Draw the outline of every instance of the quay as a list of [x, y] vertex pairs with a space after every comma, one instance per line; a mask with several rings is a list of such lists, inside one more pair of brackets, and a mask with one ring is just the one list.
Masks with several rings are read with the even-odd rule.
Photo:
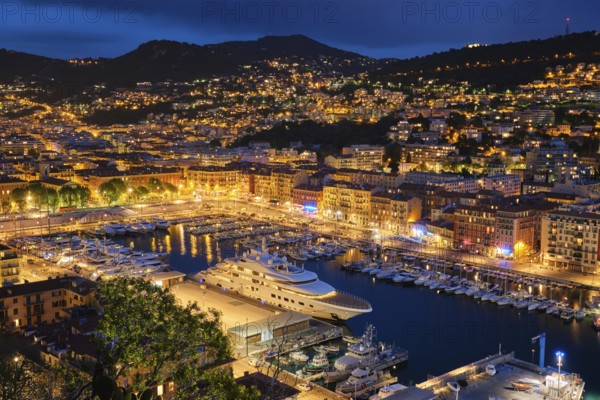
[[459, 397], [464, 400], [497, 399], [532, 400], [577, 400], [582, 398], [585, 384], [578, 374], [557, 370], [551, 367], [541, 367], [515, 358], [514, 351], [510, 353], [493, 355], [420, 383], [415, 387], [434, 393], [438, 399], [452, 399]]

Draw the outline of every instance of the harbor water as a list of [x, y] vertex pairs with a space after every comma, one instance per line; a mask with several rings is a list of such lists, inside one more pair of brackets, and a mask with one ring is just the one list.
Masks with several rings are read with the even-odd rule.
[[[361, 335], [369, 322], [377, 328], [377, 339], [407, 349], [410, 355], [408, 364], [393, 371], [401, 384], [424, 382], [430, 375], [438, 375], [494, 353], [515, 351], [518, 358], [538, 364], [540, 347], [532, 342], [531, 338], [543, 332], [547, 334], [545, 364], [556, 367], [555, 353], [560, 350], [565, 354], [562, 370], [579, 373], [586, 382], [586, 399], [600, 399], [600, 333], [593, 330], [589, 317], [579, 321], [564, 322], [559, 318], [535, 311], [519, 310], [461, 296], [439, 294], [427, 287], [407, 286], [375, 280], [370, 274], [350, 273], [341, 270], [337, 260], [317, 260], [303, 262], [306, 269], [316, 272], [320, 279], [336, 287], [364, 298], [372, 304], [373, 312], [345, 321], [353, 335]], [[182, 225], [175, 225], [168, 231], [119, 239], [122, 243], [138, 250], [169, 252], [169, 262], [173, 269], [188, 273], [200, 271], [242, 250], [233, 240], [217, 241], [206, 235], [196, 236], [185, 232]], [[558, 296], [568, 296], [570, 301], [579, 296], [564, 289]]]

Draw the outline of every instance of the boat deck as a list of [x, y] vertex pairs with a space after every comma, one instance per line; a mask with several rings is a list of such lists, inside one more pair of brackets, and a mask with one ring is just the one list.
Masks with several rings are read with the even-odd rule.
[[337, 290], [332, 294], [327, 296], [319, 299], [321, 301], [329, 304], [356, 309], [363, 310], [367, 310], [371, 309], [371, 304], [365, 300], [357, 296], [338, 290]]

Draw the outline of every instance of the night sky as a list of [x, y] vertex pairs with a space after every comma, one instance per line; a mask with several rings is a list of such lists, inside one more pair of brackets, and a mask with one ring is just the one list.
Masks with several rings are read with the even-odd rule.
[[167, 39], [202, 44], [234, 40], [249, 40], [268, 35], [304, 34], [326, 44], [378, 58], [387, 57], [405, 58], [464, 46], [469, 43], [497, 43], [550, 37], [565, 33], [567, 17], [571, 33], [599, 28], [600, 0], [464, 0], [452, 1], [414, 0], [237, 0], [155, 0], [37, 1], [33, 2], [4, 0], [0, 2], [0, 47], [60, 58], [81, 57], [114, 57], [132, 50], [142, 43], [154, 39]]

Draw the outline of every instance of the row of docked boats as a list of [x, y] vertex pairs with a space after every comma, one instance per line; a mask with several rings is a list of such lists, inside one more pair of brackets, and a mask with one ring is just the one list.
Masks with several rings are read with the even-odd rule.
[[268, 234], [257, 237], [248, 237], [238, 241], [239, 244], [246, 248], [254, 248], [262, 246], [262, 241], [265, 240], [268, 247], [277, 247], [287, 245], [292, 245], [300, 243], [306, 243], [316, 239], [318, 235], [310, 232], [306, 232], [290, 230], [285, 230], [272, 234]]
[[157, 229], [167, 230], [171, 225], [170, 221], [162, 219], [157, 219], [152, 221], [140, 220], [125, 223], [113, 222], [100, 224], [94, 231], [95, 234], [102, 236], [113, 236], [131, 234], [141, 234], [153, 232]]
[[524, 309], [531, 311], [537, 310], [560, 318], [567, 321], [584, 319], [592, 311], [588, 309], [576, 309], [563, 302], [551, 299], [544, 296], [534, 296], [523, 290], [509, 290], [506, 281], [506, 276], [499, 276], [505, 279], [505, 285], [462, 278], [462, 268], [459, 275], [450, 275], [443, 272], [426, 269], [414, 265], [414, 256], [407, 262], [385, 263], [381, 260], [365, 259], [358, 262], [343, 264], [341, 268], [351, 272], [358, 272], [367, 273], [376, 279], [390, 281], [397, 283], [427, 287], [438, 292], [453, 295], [463, 295], [484, 302], [496, 303], [500, 306], [508, 306], [519, 310]]
[[56, 256], [54, 260], [58, 266], [69, 268], [78, 273], [95, 280], [100, 277], [109, 278], [123, 275], [135, 277], [145, 276], [162, 271], [169, 267], [167, 259], [168, 253], [135, 251], [128, 247], [113, 242], [109, 240], [89, 239], [80, 239], [75, 236], [68, 246], [58, 246], [54, 249]]
[[300, 246], [296, 246], [291, 248], [280, 250], [279, 253], [287, 256], [298, 261], [303, 261], [324, 258], [332, 258], [344, 253], [347, 251], [347, 247], [336, 243], [332, 241], [323, 241], [315, 244], [308, 243]]

